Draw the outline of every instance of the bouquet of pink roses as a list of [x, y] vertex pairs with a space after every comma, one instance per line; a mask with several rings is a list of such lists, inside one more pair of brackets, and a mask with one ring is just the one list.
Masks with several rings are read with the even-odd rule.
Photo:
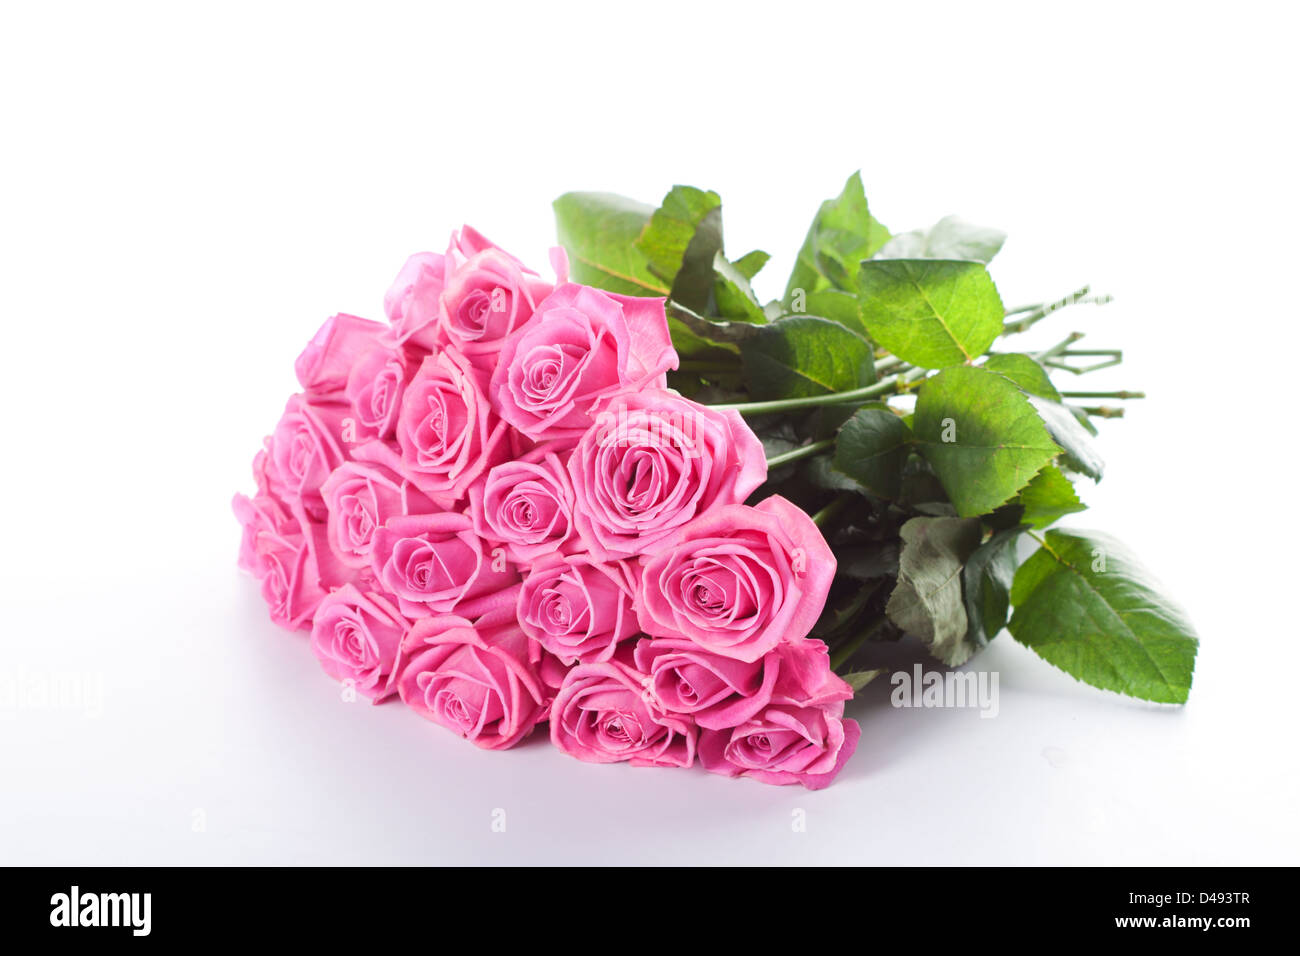
[[301, 387], [255, 461], [256, 496], [236, 496], [234, 508], [245, 529], [240, 563], [258, 577], [276, 623], [310, 630], [312, 648], [327, 673], [376, 702], [396, 697], [415, 712], [488, 749], [510, 748], [547, 722], [553, 744], [581, 760], [684, 767], [698, 760], [710, 771], [815, 787], [827, 784], [854, 750], [859, 728], [842, 714], [852, 689], [830, 670], [827, 645], [807, 636], [823, 607], [835, 570], [835, 558], [807, 513], [777, 495], [746, 505], [768, 474], [764, 448], [736, 411], [717, 411], [667, 390], [665, 373], [678, 367], [662, 298], [631, 298], [570, 282], [562, 249], [553, 254], [554, 285], [466, 226], [444, 254], [412, 255], [385, 297], [386, 325], [343, 314], [329, 319], [295, 362]]
[[[1005, 311], [985, 268], [1002, 237], [950, 218], [929, 231], [893, 236], [870, 215], [857, 176], [817, 214], [783, 299], [760, 305], [749, 283], [768, 256], [725, 257], [717, 195], [677, 186], [657, 210], [606, 194], [569, 194], [555, 203], [564, 247], [552, 251], [553, 284], [466, 226], [443, 252], [412, 255], [383, 299], [387, 324], [340, 313], [324, 324], [295, 362], [300, 386], [254, 463], [257, 494], [233, 501], [244, 532], [239, 563], [258, 578], [275, 623], [305, 631], [325, 672], [374, 702], [394, 699], [485, 749], [509, 749], [545, 724], [555, 746], [584, 761], [687, 767], [818, 789], [830, 783], [856, 748], [860, 729], [843, 707], [878, 670], [851, 667], [878, 641], [914, 634], [944, 663], [957, 666], [1005, 627], [1051, 662], [1096, 685], [1156, 700], [1185, 700], [1197, 643], [1190, 626], [1109, 538], [1099, 572], [1094, 538], [1046, 527], [1081, 506], [1071, 476], [1101, 477], [1088, 418], [1116, 411], [1074, 406], [1050, 382], [1048, 368], [1067, 368], [1075, 336], [1047, 353], [986, 353], [997, 337], [1016, 334], [1071, 301]], [[1024, 533], [1039, 538], [1040, 551], [1020, 565], [1015, 546]], [[888, 403], [915, 397], [911, 410]]]

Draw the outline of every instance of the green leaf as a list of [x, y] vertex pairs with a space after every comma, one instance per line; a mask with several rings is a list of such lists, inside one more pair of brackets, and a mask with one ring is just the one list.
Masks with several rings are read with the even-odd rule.
[[1004, 307], [985, 266], [975, 262], [939, 260], [878, 260], [862, 263], [859, 293], [862, 319], [871, 338], [903, 361], [925, 368], [940, 368], [967, 362], [983, 353], [1003, 329]]
[[713, 290], [715, 257], [722, 249], [721, 199], [716, 193], [678, 184], [669, 191], [659, 208], [655, 210], [636, 243], [637, 248], [645, 255], [650, 272], [669, 285], [674, 300], [697, 312], [708, 312]]
[[749, 283], [749, 279], [719, 252], [714, 261], [715, 281], [714, 295], [719, 314], [726, 319], [764, 325], [768, 320]]
[[983, 363], [983, 367], [1007, 377], [1026, 393], [1059, 402], [1062, 398], [1052, 383], [1046, 370], [1030, 355], [1022, 353], [1003, 353], [991, 356]]
[[903, 469], [908, 454], [911, 436], [907, 425], [889, 409], [878, 406], [860, 408], [840, 429], [834, 453], [833, 469], [853, 479], [862, 488], [880, 497], [894, 499], [899, 498]]
[[1005, 627], [1009, 608], [1009, 595], [1016, 569], [1016, 544], [1024, 529], [1020, 527], [1014, 527], [996, 533], [977, 548], [967, 561], [963, 569], [963, 599], [968, 618], [968, 640], [974, 647], [983, 647]]
[[1010, 598], [1016, 609], [1008, 626], [1013, 636], [1056, 667], [1093, 686], [1156, 702], [1183, 703], [1188, 699], [1199, 640], [1184, 612], [1162, 593], [1161, 587], [1119, 542], [1108, 536], [1090, 532], [1053, 530], [1046, 533], [1043, 545], [1017, 572]]
[[846, 475], [834, 469], [831, 457], [819, 455], [805, 460], [801, 473], [805, 480], [815, 488], [831, 491], [848, 491], [859, 493], [863, 490], [860, 484]]
[[1036, 528], [1046, 527], [1065, 515], [1086, 510], [1086, 506], [1079, 499], [1070, 480], [1054, 464], [1047, 464], [1022, 490], [1016, 500], [1023, 506], [1022, 520]]
[[751, 333], [739, 339], [749, 390], [755, 400], [804, 397], [854, 389], [874, 381], [874, 354], [869, 343], [851, 331], [831, 321], [810, 316], [795, 316], [762, 326], [745, 326]]
[[877, 677], [886, 672], [885, 668], [876, 669], [847, 673], [843, 675], [843, 679], [856, 693]]
[[1064, 463], [1071, 469], [1099, 481], [1104, 471], [1104, 463], [1091, 441], [1090, 436], [1070, 410], [1060, 403], [1032, 396], [1029, 400], [1043, 421], [1050, 435], [1062, 450]]
[[870, 214], [859, 171], [848, 179], [839, 197], [823, 202], [809, 229], [787, 286], [785, 300], [789, 301], [798, 288], [808, 294], [829, 287], [856, 292], [859, 263], [875, 254], [889, 239], [889, 231]]
[[770, 255], [763, 250], [754, 250], [733, 261], [732, 266], [748, 280], [752, 281], [757, 274], [770, 259]]
[[913, 420], [913, 435], [921, 452], [931, 466], [960, 516], [973, 516], [988, 513], [1011, 498], [1060, 452], [1029, 400], [1012, 382], [997, 373], [974, 367], [960, 366], [947, 369], [925, 381], [920, 389]]
[[1006, 234], [998, 230], [975, 225], [951, 215], [942, 219], [928, 230], [916, 230], [896, 235], [876, 254], [876, 259], [928, 259], [971, 260], [987, 263], [996, 255], [1005, 241]]
[[898, 575], [899, 565], [899, 547], [896, 541], [886, 541], [868, 546], [836, 549], [839, 574], [857, 580], [867, 581], [882, 577], [892, 577]]
[[796, 314], [800, 311], [810, 315], [826, 318], [844, 325], [860, 335], [866, 337], [866, 330], [860, 315], [860, 304], [855, 294], [832, 289], [825, 289], [802, 297], [796, 296], [791, 308], [802, 306], [801, 310], [795, 308]]
[[813, 626], [811, 635], [827, 641], [834, 635], [842, 631], [854, 622], [875, 594], [881, 582], [877, 581], [870, 583], [860, 583], [853, 581], [854, 588], [846, 595], [841, 596], [834, 604], [826, 608]]
[[977, 648], [967, 639], [968, 623], [962, 592], [962, 566], [979, 545], [981, 534], [980, 522], [976, 519], [916, 517], [906, 521], [900, 532], [903, 543], [898, 580], [886, 608], [887, 617], [902, 629], [925, 642], [932, 655], [949, 666], [957, 666], [966, 661]]
[[572, 281], [621, 294], [644, 296], [667, 296], [671, 286], [650, 271], [645, 255], [637, 247], [636, 242], [653, 214], [653, 207], [610, 193], [572, 192], [560, 197], [552, 204], [556, 215], [558, 240], [569, 254]]

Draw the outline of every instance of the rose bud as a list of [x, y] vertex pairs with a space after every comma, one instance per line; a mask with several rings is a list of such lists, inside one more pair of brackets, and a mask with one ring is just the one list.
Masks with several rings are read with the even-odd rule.
[[439, 303], [444, 284], [445, 270], [444, 256], [423, 251], [410, 256], [384, 296], [384, 307], [392, 330], [384, 339], [387, 344], [434, 352], [446, 343], [438, 327]]
[[834, 555], [808, 514], [785, 499], [774, 495], [756, 506], [730, 505], [713, 509], [681, 529], [645, 560], [638, 609], [642, 629], [652, 636], [683, 637], [714, 653], [746, 662], [756, 661], [783, 640], [794, 641], [807, 635], [823, 609], [836, 566]]
[[274, 527], [259, 529], [246, 525], [246, 535], [251, 534], [251, 571], [261, 583], [261, 592], [273, 622], [287, 629], [296, 630], [309, 625], [317, 607], [326, 594], [315, 558], [314, 543], [309, 534], [304, 534], [296, 521]]
[[513, 604], [517, 596], [513, 587], [519, 580], [517, 568], [506, 561], [504, 551], [486, 552], [467, 515], [446, 512], [392, 517], [375, 533], [370, 565], [380, 586], [397, 597], [399, 609], [410, 618], [456, 611], [466, 617], [474, 617], [491, 607]]
[[311, 637], [312, 648], [326, 672], [340, 682], [350, 682], [357, 692], [377, 703], [395, 693], [396, 668], [401, 643], [410, 625], [386, 597], [376, 593], [364, 594], [351, 584], [333, 591], [321, 601], [314, 615]]
[[489, 370], [494, 367], [504, 339], [530, 319], [536, 306], [551, 290], [552, 286], [524, 267], [519, 261], [466, 226], [459, 237], [455, 237], [445, 259], [446, 279], [440, 298], [440, 332], [475, 364]]
[[346, 405], [331, 403], [317, 405], [307, 401], [302, 395], [294, 395], [288, 401], [284, 414], [266, 444], [266, 455], [262, 465], [269, 490], [293, 512], [300, 509], [314, 520], [323, 521], [327, 513], [320, 489], [331, 474], [346, 458], [341, 436]]
[[393, 438], [406, 384], [415, 370], [405, 351], [378, 345], [363, 353], [357, 360], [348, 376], [344, 396], [350, 407], [353, 424], [350, 435], [346, 429], [343, 437], [347, 442], [362, 443], [375, 439], [389, 440]]
[[357, 568], [368, 567], [376, 531], [390, 518], [417, 513], [426, 513], [436, 510], [435, 505], [406, 479], [386, 466], [360, 460], [344, 463], [334, 470], [321, 489], [328, 514], [329, 543], [341, 563]]
[[340, 401], [351, 370], [359, 357], [377, 343], [385, 329], [382, 324], [347, 314], [340, 313], [327, 320], [295, 361], [295, 371], [308, 399], [317, 402]]
[[852, 697], [852, 689], [830, 670], [828, 648], [822, 641], [809, 638], [780, 643], [754, 663], [740, 661], [705, 650], [690, 640], [679, 638], [642, 639], [636, 644], [634, 660], [637, 669], [649, 675], [650, 687], [660, 707], [667, 712], [688, 715], [703, 729], [729, 729], [751, 718], [772, 703], [795, 703], [801, 705], [820, 705]]
[[504, 749], [514, 746], [544, 720], [552, 695], [530, 657], [530, 643], [514, 620], [512, 612], [508, 610], [484, 616], [475, 624], [457, 615], [428, 616], [417, 621], [406, 638], [403, 667], [397, 685], [402, 701], [423, 717], [440, 724], [485, 749]]
[[719, 412], [664, 390], [651, 389], [621, 394], [611, 399], [573, 450], [568, 467], [574, 490], [576, 528], [591, 553], [602, 560], [629, 556], [657, 549], [661, 541], [696, 517], [718, 507], [743, 502], [766, 478], [766, 457], [761, 443], [735, 411]]
[[520, 589], [518, 604], [518, 620], [526, 634], [566, 664], [609, 660], [618, 644], [639, 632], [634, 606], [635, 596], [635, 572], [622, 562], [600, 563], [583, 556], [555, 556], [536, 563]]
[[700, 759], [706, 770], [730, 776], [744, 775], [770, 784], [801, 784], [810, 789], [820, 789], [829, 785], [853, 753], [860, 737], [860, 728], [856, 721], [842, 718], [843, 703], [818, 707], [801, 707], [790, 705], [773, 705], [733, 729], [703, 731], [699, 744]]
[[513, 559], [522, 564], [528, 564], [544, 555], [555, 553], [569, 553], [578, 547], [572, 520], [573, 494], [568, 472], [554, 453], [544, 453], [525, 460], [506, 461], [492, 468], [484, 479], [470, 488], [470, 508], [476, 530], [484, 538], [504, 544]]
[[491, 383], [491, 394], [500, 416], [535, 441], [576, 441], [592, 423], [592, 408], [603, 398], [624, 389], [638, 389], [645, 386], [664, 387], [666, 370], [678, 367], [677, 355], [672, 345], [662, 299], [620, 296], [573, 284], [563, 284], [539, 304], [529, 325], [504, 343]]
[[388, 462], [393, 451], [379, 442], [367, 446], [374, 458], [409, 476], [420, 489], [445, 508], [455, 506], [482, 472], [502, 461], [507, 451], [505, 424], [494, 414], [484, 392], [486, 374], [473, 368], [457, 350], [450, 348], [426, 358], [406, 388], [396, 428], [401, 461]]
[[567, 675], [550, 711], [551, 741], [561, 750], [581, 760], [599, 763], [627, 761], [636, 766], [690, 767], [694, 759], [697, 731], [689, 719], [664, 713], [655, 706], [644, 685], [647, 677], [631, 667], [616, 661], [576, 665]]

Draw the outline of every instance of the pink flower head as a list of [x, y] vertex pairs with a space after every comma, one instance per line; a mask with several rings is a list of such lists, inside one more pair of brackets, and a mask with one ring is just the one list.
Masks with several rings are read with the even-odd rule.
[[333, 403], [317, 404], [308, 401], [300, 394], [289, 399], [282, 417], [266, 446], [267, 455], [263, 462], [268, 489], [292, 511], [300, 508], [314, 519], [323, 521], [326, 511], [320, 490], [330, 475], [346, 458], [341, 436], [347, 406]]
[[475, 363], [489, 369], [494, 365], [503, 340], [530, 319], [536, 306], [551, 290], [552, 286], [526, 268], [516, 259], [468, 227], [464, 227], [459, 236], [455, 236], [444, 260], [446, 271], [445, 282], [440, 298], [440, 332]]
[[837, 566], [833, 553], [807, 514], [782, 497], [773, 496], [756, 506], [728, 505], [710, 510], [663, 542], [663, 547], [645, 561], [638, 609], [642, 629], [650, 635], [688, 638], [705, 650], [746, 662], [756, 661], [783, 640], [794, 641], [806, 636], [821, 613]]
[[333, 471], [321, 489], [328, 513], [329, 544], [339, 561], [350, 567], [361, 568], [368, 566], [376, 532], [389, 518], [436, 510], [434, 504], [408, 480], [384, 465], [360, 460], [344, 462]]
[[491, 383], [492, 398], [503, 419], [536, 441], [575, 440], [592, 424], [592, 409], [600, 399], [623, 389], [665, 386], [665, 372], [679, 365], [671, 340], [662, 299], [621, 296], [570, 283], [561, 285], [538, 306], [531, 322], [504, 343]]
[[827, 645], [817, 639], [801, 639], [781, 643], [754, 662], [741, 661], [706, 650], [685, 638], [658, 638], [639, 640], [634, 652], [637, 669], [649, 675], [650, 687], [659, 706], [666, 712], [687, 715], [704, 730], [730, 729], [750, 719], [773, 703], [821, 706], [852, 697], [852, 689], [830, 670]]
[[476, 617], [487, 608], [515, 604], [516, 590], [509, 590], [520, 581], [516, 567], [505, 560], [504, 551], [487, 553], [468, 516], [453, 511], [392, 517], [375, 532], [371, 560], [372, 570], [381, 587], [395, 596], [402, 613], [412, 618], [455, 611], [467, 617]]
[[664, 539], [695, 518], [718, 507], [740, 503], [766, 479], [766, 457], [761, 443], [735, 411], [716, 411], [665, 390], [650, 389], [616, 395], [606, 405], [572, 452], [568, 466], [575, 497], [575, 526], [589, 550], [600, 559], [625, 557], [656, 550]]
[[634, 608], [635, 594], [635, 572], [621, 561], [605, 564], [580, 556], [557, 556], [535, 563], [519, 593], [518, 613], [519, 623], [527, 635], [566, 664], [609, 660], [620, 643], [639, 632]]
[[578, 665], [569, 671], [551, 709], [550, 724], [552, 742], [563, 751], [584, 761], [600, 763], [627, 761], [636, 766], [690, 767], [694, 760], [697, 730], [688, 719], [664, 713], [655, 706], [645, 687], [646, 676], [617, 660]]
[[377, 345], [358, 357], [347, 379], [344, 396], [349, 405], [353, 422], [350, 431], [345, 427], [344, 436], [345, 442], [364, 442], [375, 439], [393, 439], [406, 383], [415, 370], [404, 350]]
[[392, 331], [384, 338], [388, 344], [434, 351], [446, 343], [438, 327], [439, 303], [445, 280], [445, 264], [443, 255], [422, 251], [409, 257], [384, 297], [384, 306]]
[[700, 759], [706, 770], [730, 776], [748, 776], [765, 783], [781, 785], [799, 783], [810, 789], [822, 789], [830, 784], [855, 750], [860, 737], [860, 728], [856, 721], [842, 718], [843, 708], [841, 704], [836, 707], [802, 707], [791, 705], [773, 705], [733, 729], [703, 732], [699, 744]]
[[485, 616], [476, 625], [462, 617], [450, 615], [429, 616], [416, 622], [406, 639], [405, 661], [397, 687], [403, 701], [422, 717], [440, 724], [481, 747], [492, 750], [510, 748], [527, 736], [546, 715], [552, 695], [530, 657], [530, 643], [509, 613]]
[[239, 493], [233, 497], [232, 508], [243, 530], [237, 566], [256, 575], [262, 570], [257, 561], [257, 536], [264, 532], [276, 535], [296, 533], [299, 529], [298, 523], [275, 498], [266, 493], [260, 493], [252, 499]]
[[297, 630], [309, 624], [316, 609], [327, 593], [315, 556], [315, 543], [309, 531], [305, 532], [297, 521], [283, 521], [265, 508], [249, 508], [237, 497], [235, 501], [236, 516], [245, 524], [246, 555], [241, 552], [241, 561], [247, 559], [246, 566], [261, 583], [261, 592], [273, 622], [286, 629]]
[[385, 330], [382, 324], [340, 312], [325, 322], [295, 361], [295, 371], [307, 397], [315, 402], [340, 400], [350, 372], [359, 356], [372, 347]]
[[503, 543], [516, 561], [526, 564], [547, 554], [572, 552], [576, 546], [576, 533], [573, 526], [573, 492], [567, 471], [553, 452], [528, 455], [523, 460], [505, 461], [491, 469], [484, 479], [470, 488], [470, 509], [476, 529], [484, 538]]
[[401, 461], [400, 468], [420, 489], [447, 508], [457, 503], [481, 473], [504, 459], [506, 427], [492, 410], [485, 394], [486, 374], [476, 369], [452, 347], [426, 358], [405, 390], [396, 429]]
[[312, 648], [326, 672], [339, 682], [350, 682], [357, 692], [377, 703], [393, 694], [399, 651], [409, 625], [394, 605], [384, 596], [372, 593], [364, 594], [351, 584], [335, 590], [322, 600], [314, 615], [311, 637]]

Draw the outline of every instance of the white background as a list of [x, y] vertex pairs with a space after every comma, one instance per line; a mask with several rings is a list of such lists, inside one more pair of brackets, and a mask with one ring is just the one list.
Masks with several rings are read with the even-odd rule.
[[[0, 20], [0, 285], [4, 468], [0, 469], [0, 675], [10, 689], [0, 716], [0, 863], [448, 863], [452, 862], [1299, 863], [1295, 579], [1296, 179], [1294, 14], [1281, 4], [844, 4], [660, 4], [390, 5], [6, 5]], [[1087, 345], [1125, 347], [1125, 366], [1079, 380], [1079, 386], [1145, 388], [1151, 397], [1102, 429], [1108, 471], [1080, 524], [1119, 533], [1184, 603], [1203, 637], [1191, 701], [1183, 710], [1146, 705], [1079, 685], [1004, 635], [970, 666], [1000, 673], [1000, 712], [891, 709], [882, 683], [851, 709], [865, 726], [861, 749], [835, 785], [818, 794], [707, 775], [580, 764], [538, 740], [507, 753], [483, 753], [397, 706], [345, 705], [301, 637], [271, 626], [252, 580], [236, 571], [231, 493], [252, 488], [248, 464], [294, 386], [292, 360], [323, 318], [338, 310], [380, 318], [382, 293], [409, 252], [439, 248], [464, 220], [543, 269], [554, 232], [549, 200], [568, 189], [607, 189], [654, 202], [676, 181], [721, 192], [732, 253], [760, 246], [774, 253], [758, 291], [778, 294], [813, 210], [859, 167], [877, 216], [896, 230], [925, 226], [951, 211], [1011, 234], [992, 270], [1008, 305], [1058, 296], [1089, 280], [1117, 302], [1055, 315], [1028, 346], [1087, 329]], [[69, 675], [103, 690], [92, 706], [44, 707], [23, 688]], [[506, 810], [506, 833], [490, 831], [494, 809]], [[806, 811], [807, 832], [792, 832], [793, 810]]]

